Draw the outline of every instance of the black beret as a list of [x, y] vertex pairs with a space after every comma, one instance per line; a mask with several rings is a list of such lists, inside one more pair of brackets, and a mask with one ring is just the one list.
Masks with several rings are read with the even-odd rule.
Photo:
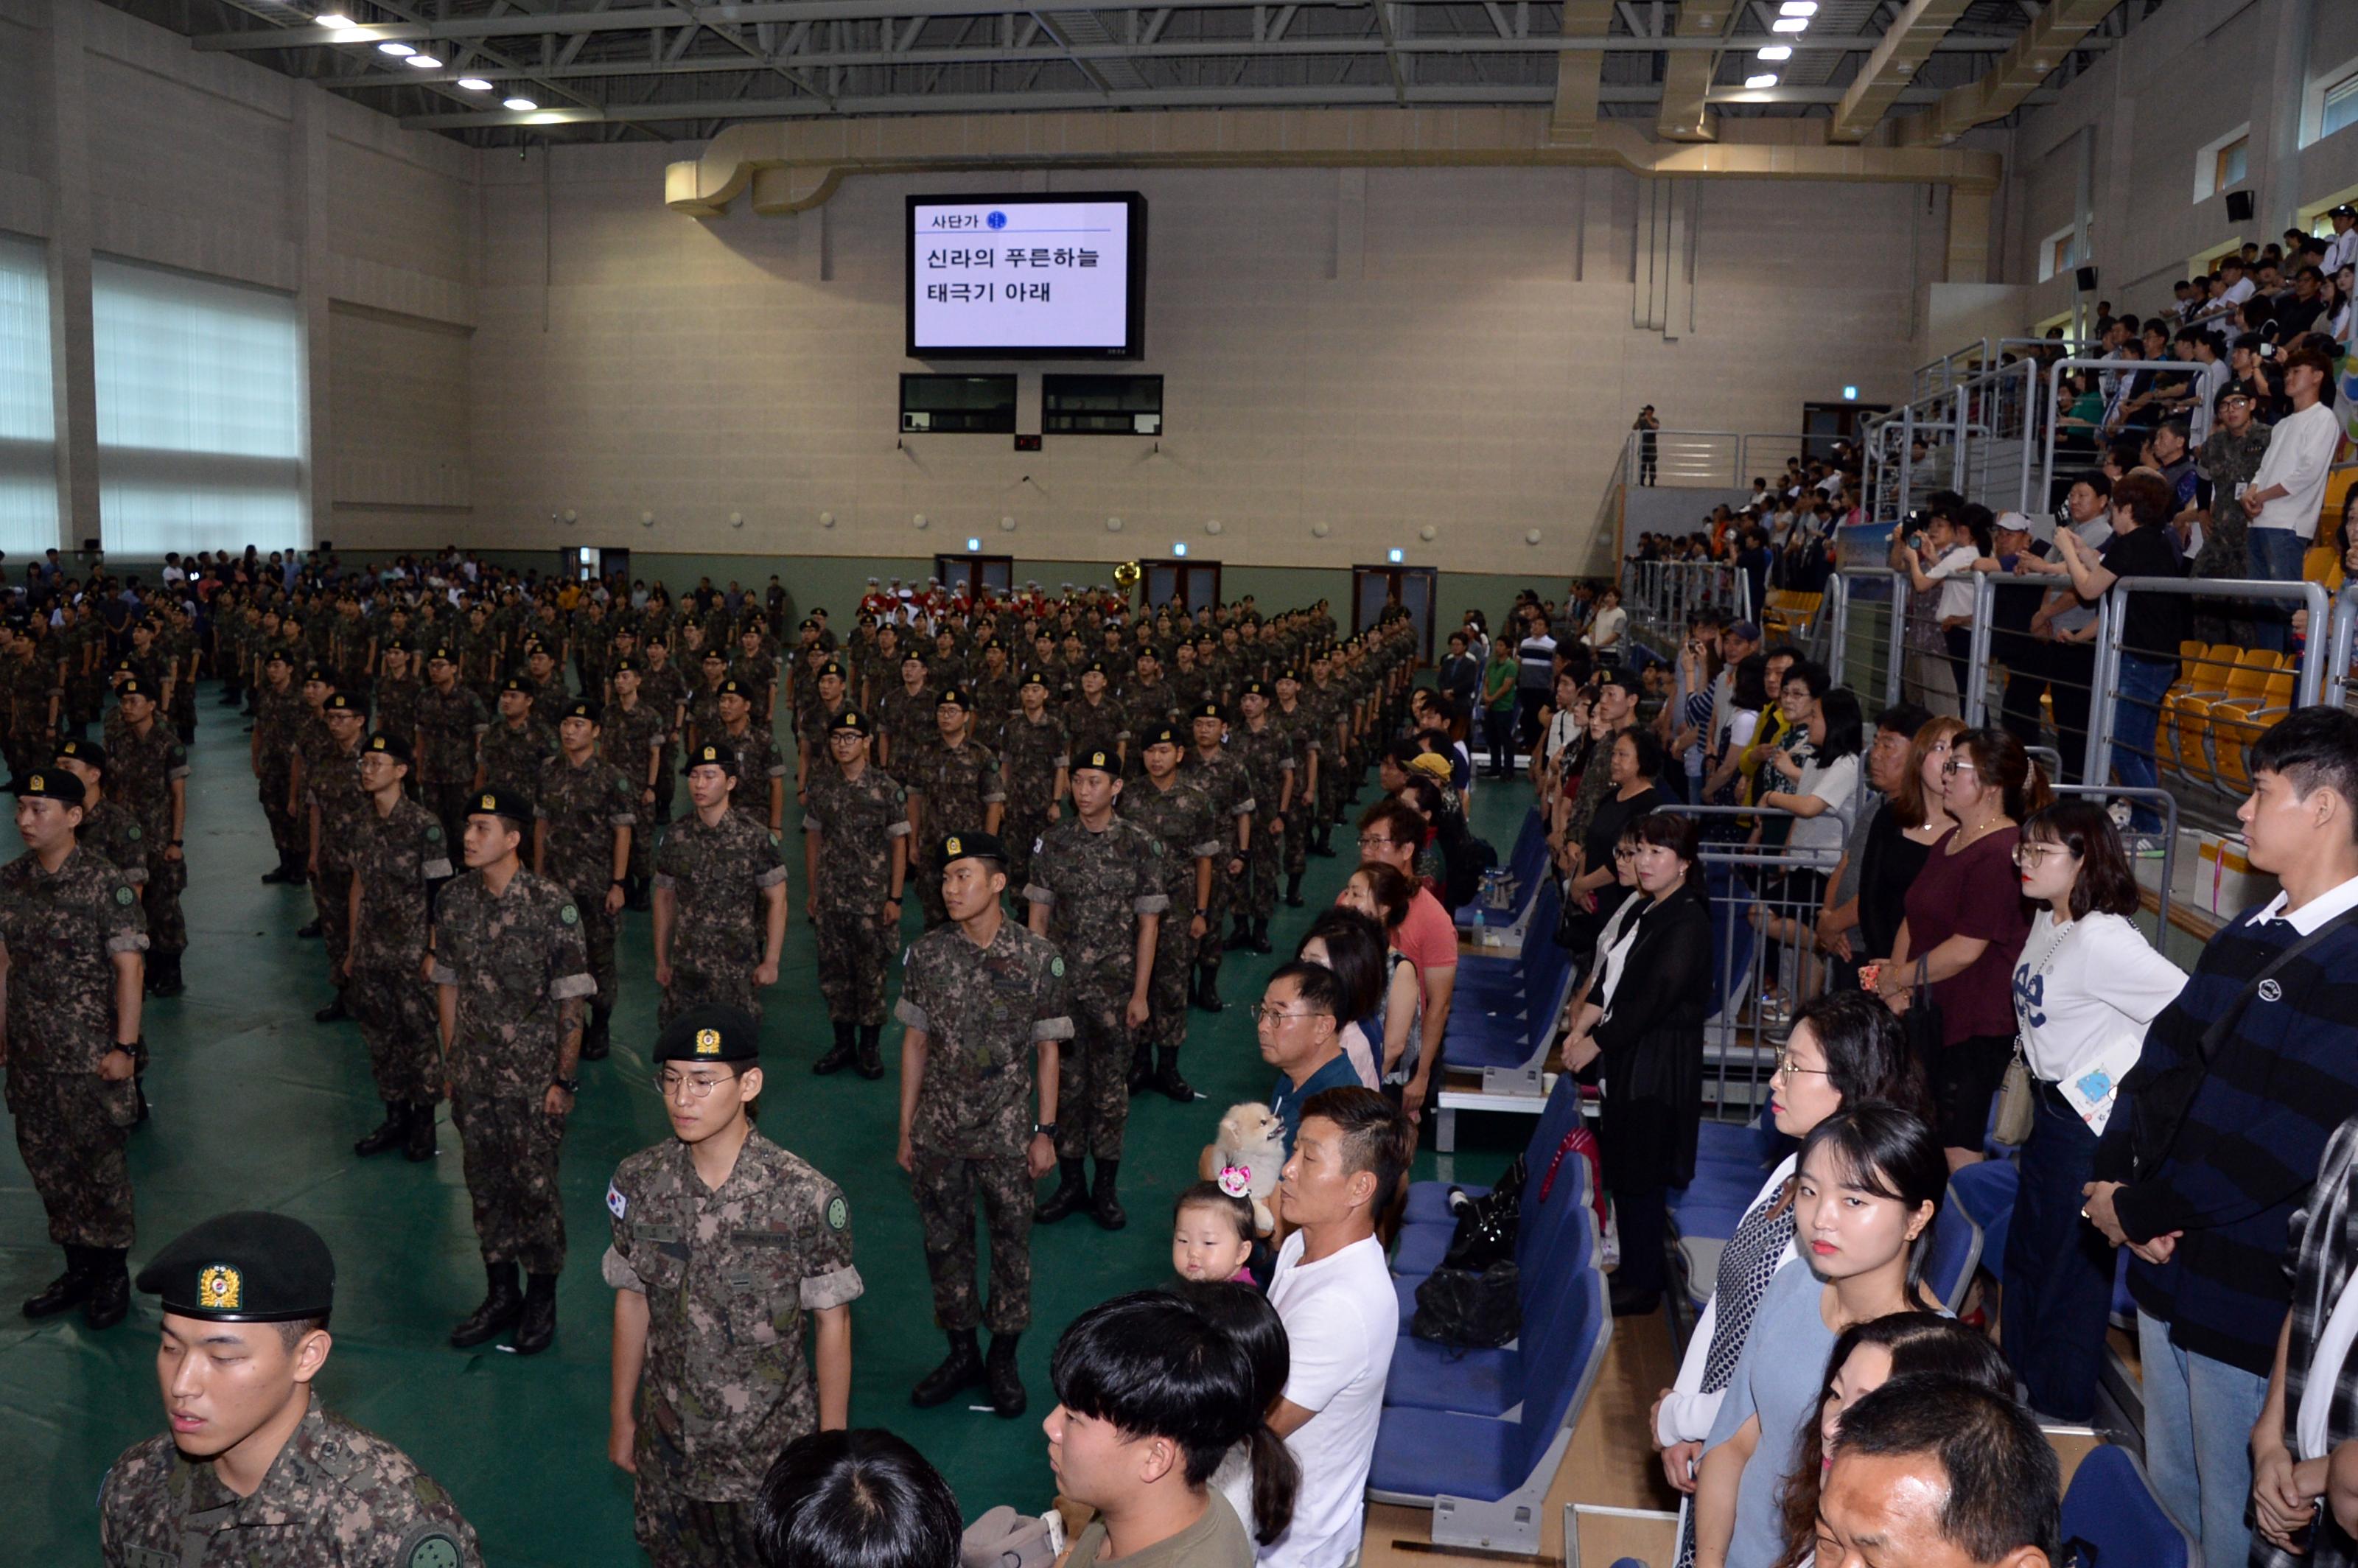
[[1101, 659], [1093, 659], [1084, 665], [1083, 674], [1094, 673], [1104, 676], [1109, 674], [1108, 668]]
[[317, 682], [331, 686], [335, 684], [334, 677], [326, 667], [315, 665], [308, 667], [305, 672], [304, 678], [305, 683]]
[[602, 722], [601, 708], [598, 703], [587, 697], [579, 697], [567, 704], [559, 719], [583, 719], [595, 725]]
[[408, 742], [395, 733], [381, 732], [372, 736], [363, 748], [363, 753], [373, 752], [384, 754], [405, 765], [412, 762], [412, 749]]
[[1174, 726], [1164, 724], [1146, 730], [1142, 744], [1145, 748], [1160, 744], [1166, 744], [1184, 749], [1189, 743]]
[[69, 806], [81, 806], [86, 798], [82, 782], [70, 773], [59, 770], [35, 771], [16, 783], [16, 793], [20, 798], [37, 799], [43, 798], [53, 799]]
[[356, 697], [344, 692], [339, 691], [328, 697], [322, 704], [323, 711], [332, 714], [341, 713], [351, 713], [357, 717], [364, 714], [364, 706]]
[[56, 756], [59, 761], [76, 760], [103, 773], [107, 767], [107, 757], [103, 746], [97, 742], [77, 739], [69, 739], [57, 749]]
[[1039, 671], [1035, 669], [1025, 674], [1019, 683], [1019, 691], [1022, 687], [1037, 686], [1045, 690], [1048, 687], [1047, 678]]
[[504, 817], [521, 826], [528, 827], [535, 818], [533, 804], [514, 792], [492, 789], [478, 793], [471, 797], [467, 816], [490, 815]]
[[135, 676], [122, 681], [114, 692], [119, 701], [135, 697], [155, 700], [155, 695], [142, 679]]
[[872, 734], [872, 728], [868, 719], [857, 709], [848, 708], [833, 718], [827, 726], [827, 733], [851, 732], [865, 736]]
[[733, 696], [750, 701], [751, 695], [741, 682], [733, 678], [730, 678], [721, 683], [716, 695], [721, 697]]
[[747, 1013], [726, 1005], [710, 1004], [692, 1008], [674, 1019], [662, 1032], [652, 1054], [654, 1061], [752, 1062], [759, 1058], [758, 1026]]
[[1218, 702], [1208, 700], [1195, 707], [1190, 713], [1191, 721], [1207, 719], [1224, 720], [1226, 717]]
[[687, 758], [683, 772], [690, 773], [699, 766], [716, 765], [733, 772], [736, 762], [736, 754], [733, 748], [722, 742], [706, 741], [691, 750]]
[[644, 674], [647, 667], [646, 662], [641, 657], [635, 654], [624, 656], [617, 661], [615, 666], [615, 674], [626, 672]]
[[1245, 682], [1239, 692], [1239, 696], [1256, 696], [1267, 698], [1271, 693], [1267, 684], [1257, 677]]
[[456, 654], [446, 644], [438, 644], [432, 648], [427, 656], [427, 663], [439, 662], [456, 664], [460, 662]]
[[947, 835], [936, 845], [936, 860], [945, 868], [957, 860], [971, 858], [997, 861], [1003, 866], [1007, 859], [1003, 845], [997, 836], [987, 833], [964, 833]]
[[938, 697], [936, 707], [955, 707], [962, 710], [972, 711], [972, 702], [968, 694], [961, 688], [953, 687], [946, 689]]
[[327, 1318], [332, 1305], [335, 1270], [332, 1257], [320, 1235], [298, 1219], [263, 1211], [239, 1211], [203, 1221], [165, 1246], [138, 1274], [135, 1284], [141, 1292], [159, 1295], [164, 1312], [209, 1321], [270, 1323]]
[[539, 689], [536, 684], [524, 677], [512, 676], [503, 682], [500, 688], [501, 695], [514, 693], [531, 697]]
[[264, 662], [265, 665], [272, 663], [292, 664], [292, 659], [285, 649], [278, 647], [273, 647], [267, 651]]
[[1120, 764], [1117, 754], [1100, 748], [1083, 752], [1075, 756], [1069, 763], [1068, 772], [1077, 772], [1083, 769], [1093, 769], [1119, 778], [1120, 772]]
[[1276, 682], [1286, 682], [1290, 681], [1299, 685], [1301, 678], [1297, 672], [1290, 668], [1281, 670], [1273, 676]]
[[846, 671], [839, 662], [830, 659], [820, 665], [817, 673], [820, 677], [833, 676], [839, 679], [846, 678]]
[[718, 660], [725, 664], [728, 656], [725, 650], [717, 646], [709, 646], [703, 650], [700, 657], [704, 660]]

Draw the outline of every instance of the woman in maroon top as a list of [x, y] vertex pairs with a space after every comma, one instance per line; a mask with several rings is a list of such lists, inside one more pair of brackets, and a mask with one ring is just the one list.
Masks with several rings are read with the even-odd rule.
[[2045, 805], [2048, 787], [2018, 741], [2001, 730], [1984, 729], [1957, 736], [1942, 775], [1943, 805], [1955, 827], [1934, 846], [1905, 898], [1906, 914], [1877, 987], [1896, 1011], [1904, 1011], [1921, 973], [1942, 1014], [1942, 1051], [1930, 1067], [1940, 1133], [1952, 1170], [1981, 1161], [1991, 1100], [2004, 1077], [2017, 1026], [2011, 998], [2011, 971], [2028, 931], [2028, 916], [2013, 859], [2020, 821]]

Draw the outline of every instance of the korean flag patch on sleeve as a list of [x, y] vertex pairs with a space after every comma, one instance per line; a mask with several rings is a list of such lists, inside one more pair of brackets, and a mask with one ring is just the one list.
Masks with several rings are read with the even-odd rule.
[[627, 1199], [611, 1181], [606, 1195], [606, 1206], [617, 1220], [626, 1217]]

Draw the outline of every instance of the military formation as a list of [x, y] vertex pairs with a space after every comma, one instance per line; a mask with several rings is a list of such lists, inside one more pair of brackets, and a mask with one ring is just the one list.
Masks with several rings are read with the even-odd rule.
[[[763, 1018], [792, 914], [785, 834], [801, 831], [803, 892], [831, 1040], [808, 1070], [882, 1079], [887, 1011], [901, 1024], [898, 1162], [909, 1173], [946, 1358], [911, 1391], [925, 1406], [978, 1388], [1002, 1417], [1026, 1408], [1014, 1347], [1031, 1322], [1030, 1227], [1085, 1212], [1109, 1230], [1126, 1224], [1117, 1183], [1131, 1097], [1195, 1098], [1179, 1068], [1190, 1010], [1217, 1011], [1223, 952], [1269, 950], [1272, 909], [1299, 891], [1404, 697], [1416, 648], [1404, 620], [1342, 639], [1325, 608], [1132, 611], [1111, 595], [872, 590], [840, 639], [818, 609], [782, 636], [783, 597], [589, 591], [451, 560], [332, 589], [267, 573], [220, 585], [199, 619], [157, 593], [117, 626], [71, 606], [0, 628], [0, 718], [27, 854], [0, 871], [0, 1014], [9, 1108], [66, 1271], [24, 1308], [108, 1326], [128, 1311], [133, 1216], [125, 1143], [145, 1114], [142, 1000], [179, 992], [195, 680], [211, 673], [250, 723], [248, 762], [275, 854], [265, 881], [305, 888], [330, 989], [320, 1022], [355, 1021], [384, 1114], [354, 1153], [436, 1157], [438, 1106], [449, 1101], [487, 1285], [451, 1346], [546, 1350], [568, 1249], [558, 1179], [566, 1129], [620, 1001], [619, 944], [652, 938], [658, 1087], [675, 1135], [613, 1173], [602, 1275], [615, 1293], [613, 1462], [634, 1476], [639, 1540], [666, 1565], [749, 1562], [747, 1499], [784, 1442], [847, 1418], [853, 1269], [849, 1206], [834, 1183], [753, 1130]], [[158, 1368], [174, 1433], [128, 1452], [108, 1479], [103, 1535], [110, 1563], [202, 1562], [261, 1508], [315, 1531], [282, 1562], [476, 1563], [475, 1539], [430, 1478], [313, 1400], [333, 1267], [317, 1236], [273, 1215], [229, 1215], [167, 1249], [138, 1281], [164, 1297], [168, 1347], [213, 1324], [268, 1325], [291, 1437], [253, 1474], [249, 1448], [182, 1440], [214, 1415], [193, 1379]], [[356, 1546], [337, 1526], [369, 1506], [397, 1530]]]

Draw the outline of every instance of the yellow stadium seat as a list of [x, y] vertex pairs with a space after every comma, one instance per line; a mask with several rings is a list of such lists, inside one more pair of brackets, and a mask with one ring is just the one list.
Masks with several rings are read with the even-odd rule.
[[2294, 671], [2280, 671], [2268, 676], [2256, 700], [2225, 700], [2211, 705], [2210, 717], [2211, 737], [2217, 765], [2215, 774], [2218, 783], [2235, 793], [2245, 793], [2252, 787], [2245, 750], [2259, 735], [2291, 708], [2297, 676]]

